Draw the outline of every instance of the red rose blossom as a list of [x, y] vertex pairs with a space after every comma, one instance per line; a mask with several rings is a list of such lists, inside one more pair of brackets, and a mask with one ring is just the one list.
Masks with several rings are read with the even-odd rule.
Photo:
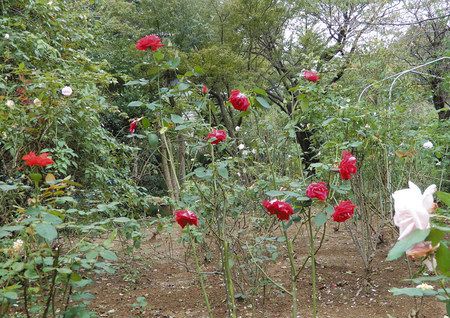
[[307, 70], [303, 72], [303, 78], [306, 80], [313, 82], [317, 82], [320, 78], [317, 72], [309, 70]]
[[232, 90], [230, 96], [229, 100], [233, 107], [237, 110], [242, 111], [246, 111], [250, 105], [250, 103], [246, 95], [245, 95], [238, 90]]
[[201, 92], [203, 93], [201, 94], [207, 94], [209, 90], [207, 86], [204, 84], [203, 84]]
[[334, 212], [332, 216], [334, 221], [337, 222], [344, 222], [352, 217], [354, 213], [354, 210], [356, 206], [349, 200], [345, 201], [341, 201], [338, 206], [334, 207]]
[[21, 159], [25, 161], [25, 165], [32, 167], [33, 166], [45, 167], [49, 165], [54, 164], [54, 161], [50, 158], [48, 158], [49, 153], [43, 153], [39, 155], [36, 155], [35, 152], [29, 152], [29, 153], [23, 156]]
[[321, 201], [325, 201], [328, 195], [328, 190], [327, 186], [325, 182], [316, 182], [318, 183], [313, 183], [309, 184], [306, 190], [306, 195], [310, 198], [316, 198]]
[[356, 173], [357, 171], [356, 162], [356, 158], [348, 151], [343, 151], [342, 154], [342, 159], [339, 165], [339, 171], [340, 175], [343, 180], [349, 180], [351, 177], [351, 175]]
[[208, 140], [214, 138], [216, 139], [212, 141], [211, 140], [211, 144], [217, 144], [221, 142], [226, 140], [227, 136], [226, 132], [225, 130], [221, 130], [213, 129], [213, 131], [208, 134], [207, 137]]
[[267, 211], [270, 215], [276, 215], [279, 220], [289, 220], [290, 216], [294, 213], [294, 211], [291, 205], [283, 201], [281, 201], [277, 199], [274, 199], [270, 201], [266, 200], [263, 201], [262, 204]]
[[157, 51], [159, 48], [164, 46], [161, 42], [161, 38], [154, 34], [152, 34], [144, 37], [137, 41], [136, 46], [135, 44], [136, 49], [144, 51], [149, 49], [149, 48], [153, 51]]
[[175, 219], [176, 222], [183, 228], [187, 225], [193, 225], [198, 226], [198, 219], [195, 213], [191, 211], [187, 210], [176, 210], [178, 211], [174, 211]]
[[134, 119], [130, 122], [129, 130], [130, 134], [134, 134], [137, 128], [137, 126], [138, 120]]

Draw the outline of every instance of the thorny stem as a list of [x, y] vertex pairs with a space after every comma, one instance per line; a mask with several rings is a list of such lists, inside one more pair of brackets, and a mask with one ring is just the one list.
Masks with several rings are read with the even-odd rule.
[[45, 318], [48, 316], [48, 312], [53, 300], [55, 287], [56, 281], [57, 271], [56, 269], [58, 266], [60, 251], [59, 245], [55, 248], [56, 252], [54, 258], [53, 265], [54, 271], [53, 269], [51, 284], [49, 295], [47, 300], [45, 309], [42, 317]]
[[287, 231], [283, 223], [281, 227], [282, 228], [284, 236], [286, 241], [288, 254], [290, 265], [290, 276], [291, 282], [292, 288], [291, 286], [292, 305], [291, 318], [297, 318], [298, 307], [297, 302], [297, 286], [296, 281], [295, 264], [293, 254], [292, 241], [288, 238]]
[[311, 208], [309, 208], [308, 211], [308, 225], [310, 245], [311, 270], [312, 292], [312, 317], [315, 318], [317, 317], [317, 299], [316, 278], [316, 272], [315, 255], [314, 240], [314, 236], [312, 227], [311, 212]]
[[223, 265], [224, 269], [226, 286], [227, 290], [228, 298], [229, 314], [231, 318], [236, 318], [237, 316], [235, 301], [234, 291], [234, 287], [232, 279], [230, 264], [229, 259], [230, 261], [229, 252], [229, 242], [225, 240], [223, 242], [224, 253], [223, 258]]
[[188, 228], [189, 232], [189, 235], [191, 240], [193, 252], [193, 256], [195, 261], [196, 269], [199, 280], [206, 307], [207, 307], [208, 313], [208, 317], [213, 318], [213, 315], [208, 296], [206, 289], [204, 280], [204, 276], [201, 270], [197, 252], [195, 239], [192, 233], [191, 232], [190, 228]]
[[292, 296], [291, 292], [290, 292], [280, 284], [279, 284], [272, 280], [269, 276], [264, 270], [257, 262], [254, 257], [249, 246], [247, 244], [247, 250], [249, 253], [252, 260], [255, 265], [268, 280], [274, 285], [287, 294], [291, 296]]

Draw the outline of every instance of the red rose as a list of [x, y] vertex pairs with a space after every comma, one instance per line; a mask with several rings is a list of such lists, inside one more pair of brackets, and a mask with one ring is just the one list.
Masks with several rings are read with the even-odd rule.
[[198, 219], [195, 213], [188, 210], [176, 210], [178, 211], [174, 211], [175, 217], [175, 221], [183, 228], [187, 225], [193, 225], [198, 226]]
[[317, 72], [308, 70], [307, 70], [303, 72], [303, 78], [306, 80], [313, 82], [317, 82], [319, 79], [320, 78]]
[[135, 44], [136, 49], [144, 51], [150, 48], [153, 51], [157, 51], [159, 48], [165, 46], [161, 43], [161, 39], [156, 35], [152, 34], [144, 37], [137, 41], [136, 46]]
[[134, 133], [137, 128], [137, 126], [138, 120], [134, 119], [133, 119], [130, 124], [129, 129], [130, 134], [134, 134]]
[[221, 142], [226, 140], [227, 136], [226, 132], [225, 130], [221, 130], [213, 129], [213, 131], [208, 134], [207, 137], [208, 140], [214, 138], [216, 139], [212, 141], [211, 140], [211, 144], [217, 144]]
[[33, 166], [45, 167], [48, 165], [54, 164], [54, 161], [50, 158], [48, 158], [49, 153], [43, 153], [39, 155], [36, 155], [35, 152], [30, 152], [22, 157], [22, 161], [23, 159], [25, 161], [25, 165], [32, 167]]
[[233, 107], [237, 110], [242, 111], [246, 111], [250, 105], [248, 98], [242, 93], [238, 90], [232, 90], [230, 96], [229, 100]]
[[338, 206], [334, 207], [334, 212], [332, 216], [334, 221], [337, 222], [344, 222], [352, 217], [354, 213], [354, 210], [356, 206], [349, 200], [345, 201], [341, 201]]
[[207, 86], [204, 84], [203, 84], [201, 92], [203, 93], [201, 94], [207, 94], [209, 90]]
[[340, 175], [343, 180], [349, 180], [351, 177], [351, 175], [356, 173], [357, 171], [356, 162], [356, 158], [348, 151], [343, 151], [342, 154], [342, 159], [339, 165], [339, 171]]
[[269, 214], [274, 215], [276, 215], [279, 220], [289, 220], [290, 216], [294, 213], [294, 211], [291, 205], [283, 201], [277, 200], [279, 199], [275, 199], [270, 201], [266, 200], [263, 201], [262, 204]]
[[321, 201], [325, 201], [328, 195], [328, 190], [327, 186], [325, 182], [319, 182], [315, 183], [310, 183], [306, 190], [306, 195], [310, 198], [316, 198]]

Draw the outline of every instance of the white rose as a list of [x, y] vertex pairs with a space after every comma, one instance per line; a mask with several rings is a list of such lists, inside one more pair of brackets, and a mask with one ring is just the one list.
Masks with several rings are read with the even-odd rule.
[[12, 248], [15, 253], [19, 253], [22, 249], [24, 242], [20, 239], [16, 240], [13, 244], [13, 247]]
[[10, 37], [10, 35], [9, 34], [5, 34], [4, 37], [7, 41]]
[[434, 148], [433, 147], [433, 143], [431, 141], [427, 141], [423, 144], [423, 148], [428, 149]]
[[73, 92], [72, 88], [69, 86], [64, 86], [66, 87], [62, 88], [61, 93], [65, 96], [70, 96]]
[[243, 150], [245, 147], [245, 145], [243, 144], [239, 144], [238, 148], [239, 150]]
[[240, 126], [236, 126], [235, 129], [235, 131], [239, 131], [240, 130]]
[[8, 108], [12, 108], [16, 105], [15, 104], [13, 100], [7, 100], [6, 103], [5, 103]]
[[436, 185], [431, 185], [422, 193], [420, 189], [413, 183], [409, 180], [409, 188], [396, 191], [392, 195], [394, 202], [395, 215], [394, 216], [394, 224], [399, 227], [400, 235], [398, 239], [402, 239], [416, 229], [426, 229], [430, 227], [430, 212], [432, 212], [434, 208], [433, 194], [437, 191]]
[[41, 106], [42, 105], [42, 101], [40, 99], [36, 98], [35, 100], [34, 98], [33, 104], [36, 106]]

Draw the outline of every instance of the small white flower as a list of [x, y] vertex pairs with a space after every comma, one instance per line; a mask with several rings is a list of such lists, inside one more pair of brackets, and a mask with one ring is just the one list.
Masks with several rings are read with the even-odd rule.
[[9, 34], [5, 34], [4, 37], [7, 41], [10, 37], [10, 35]]
[[426, 283], [422, 283], [422, 284], [416, 286], [417, 289], [421, 289], [425, 291], [428, 290], [433, 290], [434, 288], [433, 286]]
[[42, 101], [40, 99], [36, 98], [35, 100], [34, 98], [33, 104], [36, 106], [41, 106], [42, 105]]
[[256, 149], [252, 149], [252, 153], [255, 154], [257, 153], [257, 150]]
[[241, 173], [239, 172], [237, 172], [237, 174], [240, 178], [241, 177]]
[[434, 148], [433, 147], [433, 143], [431, 141], [427, 141], [423, 144], [423, 148], [428, 149]]
[[72, 88], [69, 86], [64, 86], [66, 87], [62, 88], [61, 93], [65, 96], [70, 96], [73, 92]]
[[249, 153], [249, 151], [247, 150], [243, 150], [242, 153], [243, 156], [247, 156]]
[[21, 239], [17, 239], [19, 240], [16, 240], [13, 244], [12, 250], [16, 253], [19, 253], [22, 249], [24, 243]]
[[235, 131], [239, 131], [240, 130], [240, 126], [236, 126], [235, 129]]
[[6, 103], [5, 103], [8, 108], [12, 108], [16, 105], [15, 104], [13, 100], [7, 100]]
[[245, 145], [243, 144], [239, 144], [238, 148], [239, 150], [243, 150], [245, 147]]

